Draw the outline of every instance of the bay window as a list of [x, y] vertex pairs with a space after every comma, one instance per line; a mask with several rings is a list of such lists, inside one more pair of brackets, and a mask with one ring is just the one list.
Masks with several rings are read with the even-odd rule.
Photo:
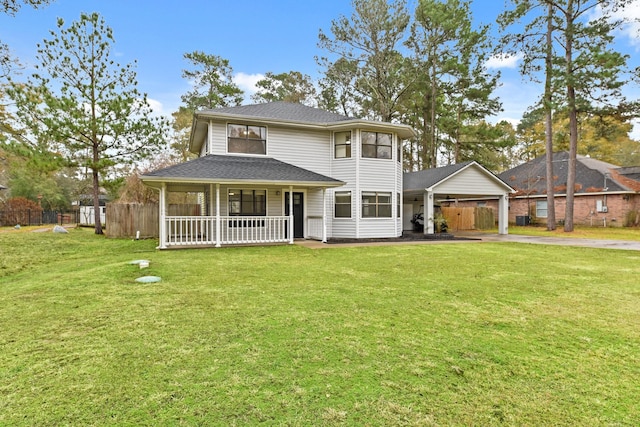
[[362, 218], [392, 218], [392, 198], [390, 192], [362, 192]]
[[361, 135], [362, 143], [362, 158], [367, 158], [392, 159], [392, 135], [387, 133], [383, 133], [363, 131]]
[[334, 156], [336, 159], [341, 158], [351, 158], [351, 134], [350, 130], [345, 132], [336, 132], [334, 135]]

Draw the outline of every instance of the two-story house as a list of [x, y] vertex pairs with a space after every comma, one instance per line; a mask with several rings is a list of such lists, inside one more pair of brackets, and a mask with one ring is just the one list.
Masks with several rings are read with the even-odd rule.
[[[402, 141], [414, 135], [413, 129], [405, 125], [357, 119], [294, 103], [275, 102], [199, 111], [194, 114], [189, 150], [200, 155], [197, 159], [146, 174], [142, 179], [144, 183], [160, 191], [160, 248], [201, 245], [216, 246], [237, 244], [292, 243], [294, 238], [308, 238], [326, 241], [330, 238], [386, 238], [402, 236]], [[201, 208], [196, 216], [171, 216], [167, 201], [169, 192], [199, 193]]]

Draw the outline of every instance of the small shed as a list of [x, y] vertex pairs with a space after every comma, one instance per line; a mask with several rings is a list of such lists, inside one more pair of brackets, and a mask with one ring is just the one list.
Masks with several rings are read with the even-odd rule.
[[406, 219], [422, 206], [424, 219], [424, 234], [433, 234], [435, 230], [434, 223], [435, 206], [439, 206], [441, 202], [446, 201], [464, 199], [480, 199], [489, 200], [494, 199], [498, 201], [498, 230], [500, 234], [508, 234], [509, 195], [516, 191], [491, 172], [475, 161], [469, 161], [463, 163], [413, 172], [405, 173], [403, 177], [403, 209]]

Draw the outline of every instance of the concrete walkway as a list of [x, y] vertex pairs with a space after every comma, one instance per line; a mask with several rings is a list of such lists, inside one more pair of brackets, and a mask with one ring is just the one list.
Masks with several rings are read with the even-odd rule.
[[368, 246], [394, 245], [455, 244], [476, 244], [486, 242], [507, 242], [537, 244], [556, 245], [580, 247], [586, 247], [606, 249], [631, 250], [640, 251], [640, 241], [606, 240], [574, 238], [549, 237], [529, 236], [517, 235], [511, 234], [507, 235], [491, 234], [475, 232], [465, 232], [463, 233], [456, 233], [456, 236], [466, 238], [469, 240], [414, 240], [408, 239], [405, 241], [337, 243], [326, 244], [319, 241], [309, 240], [296, 240], [295, 244], [312, 249], [336, 248]]

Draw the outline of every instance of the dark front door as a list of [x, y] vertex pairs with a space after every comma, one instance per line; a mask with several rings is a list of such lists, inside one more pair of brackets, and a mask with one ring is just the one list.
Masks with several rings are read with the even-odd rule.
[[[293, 192], [293, 206], [294, 228], [294, 238], [304, 238], [304, 194], [300, 192]], [[285, 215], [288, 216], [289, 214], [289, 192], [285, 192]]]

